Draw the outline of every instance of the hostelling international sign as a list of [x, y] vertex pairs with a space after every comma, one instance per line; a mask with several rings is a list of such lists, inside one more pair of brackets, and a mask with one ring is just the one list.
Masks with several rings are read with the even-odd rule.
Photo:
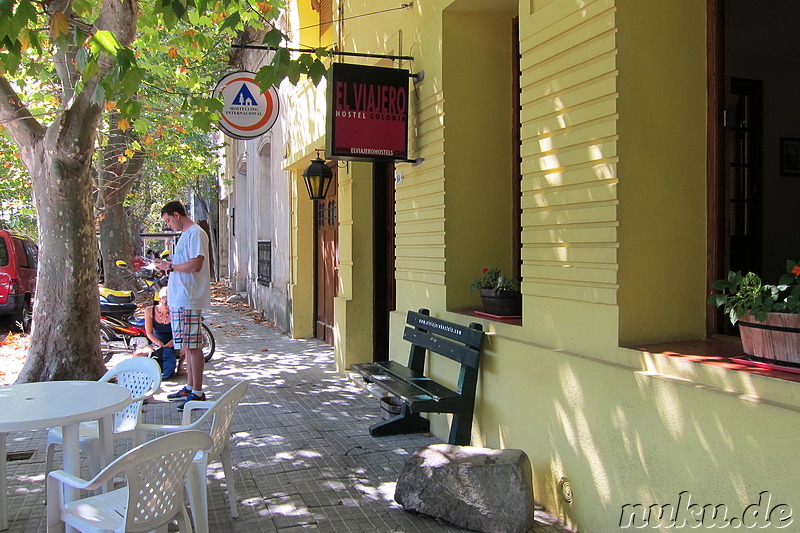
[[348, 159], [387, 160], [406, 160], [408, 152], [408, 96], [409, 74], [407, 70], [339, 63], [333, 63], [331, 70], [327, 97], [328, 103], [326, 156]]
[[219, 81], [214, 91], [214, 96], [223, 99], [223, 107], [218, 126], [226, 135], [239, 139], [251, 139], [259, 136], [270, 130], [276, 121], [279, 113], [279, 103], [277, 91], [272, 87], [267, 91], [262, 93], [259, 85], [254, 82], [255, 74], [250, 72], [240, 71], [228, 75]]

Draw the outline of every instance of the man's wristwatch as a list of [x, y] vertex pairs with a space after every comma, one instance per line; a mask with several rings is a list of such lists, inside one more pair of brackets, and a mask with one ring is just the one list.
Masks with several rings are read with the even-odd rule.
[[169, 273], [173, 272], [173, 265], [171, 262], [170, 264], [167, 271]]

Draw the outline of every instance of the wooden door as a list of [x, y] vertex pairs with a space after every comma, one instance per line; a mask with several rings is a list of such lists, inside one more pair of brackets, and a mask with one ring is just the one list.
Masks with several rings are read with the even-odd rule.
[[334, 175], [325, 200], [316, 200], [315, 213], [316, 245], [316, 273], [315, 334], [316, 338], [332, 345], [334, 341], [333, 331], [334, 319], [334, 300], [338, 285], [338, 205], [337, 198], [338, 184], [336, 168], [334, 166], [333, 171]]

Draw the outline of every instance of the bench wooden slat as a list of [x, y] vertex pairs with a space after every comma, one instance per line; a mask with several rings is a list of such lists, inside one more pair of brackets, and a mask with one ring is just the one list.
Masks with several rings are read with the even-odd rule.
[[484, 331], [475, 328], [480, 326], [476, 323], [465, 326], [442, 320], [414, 311], [408, 311], [406, 323], [410, 326], [415, 327], [447, 338], [467, 345], [479, 350], [481, 348], [484, 337]]
[[374, 382], [391, 393], [401, 397], [411, 403], [427, 401], [441, 401], [460, 396], [457, 393], [444, 386], [393, 361], [385, 361], [374, 363], [364, 363], [352, 365], [352, 369], [357, 371], [368, 380]]
[[478, 368], [480, 352], [470, 347], [458, 345], [452, 342], [443, 340], [432, 335], [406, 326], [404, 333], [404, 340], [421, 347], [473, 368]]

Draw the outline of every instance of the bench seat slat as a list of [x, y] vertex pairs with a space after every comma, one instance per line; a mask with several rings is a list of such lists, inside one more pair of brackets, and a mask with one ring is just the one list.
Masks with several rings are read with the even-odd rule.
[[412, 403], [431, 401], [437, 402], [460, 397], [458, 393], [408, 368], [393, 361], [383, 361], [381, 362], [354, 364], [351, 368], [388, 391]]

